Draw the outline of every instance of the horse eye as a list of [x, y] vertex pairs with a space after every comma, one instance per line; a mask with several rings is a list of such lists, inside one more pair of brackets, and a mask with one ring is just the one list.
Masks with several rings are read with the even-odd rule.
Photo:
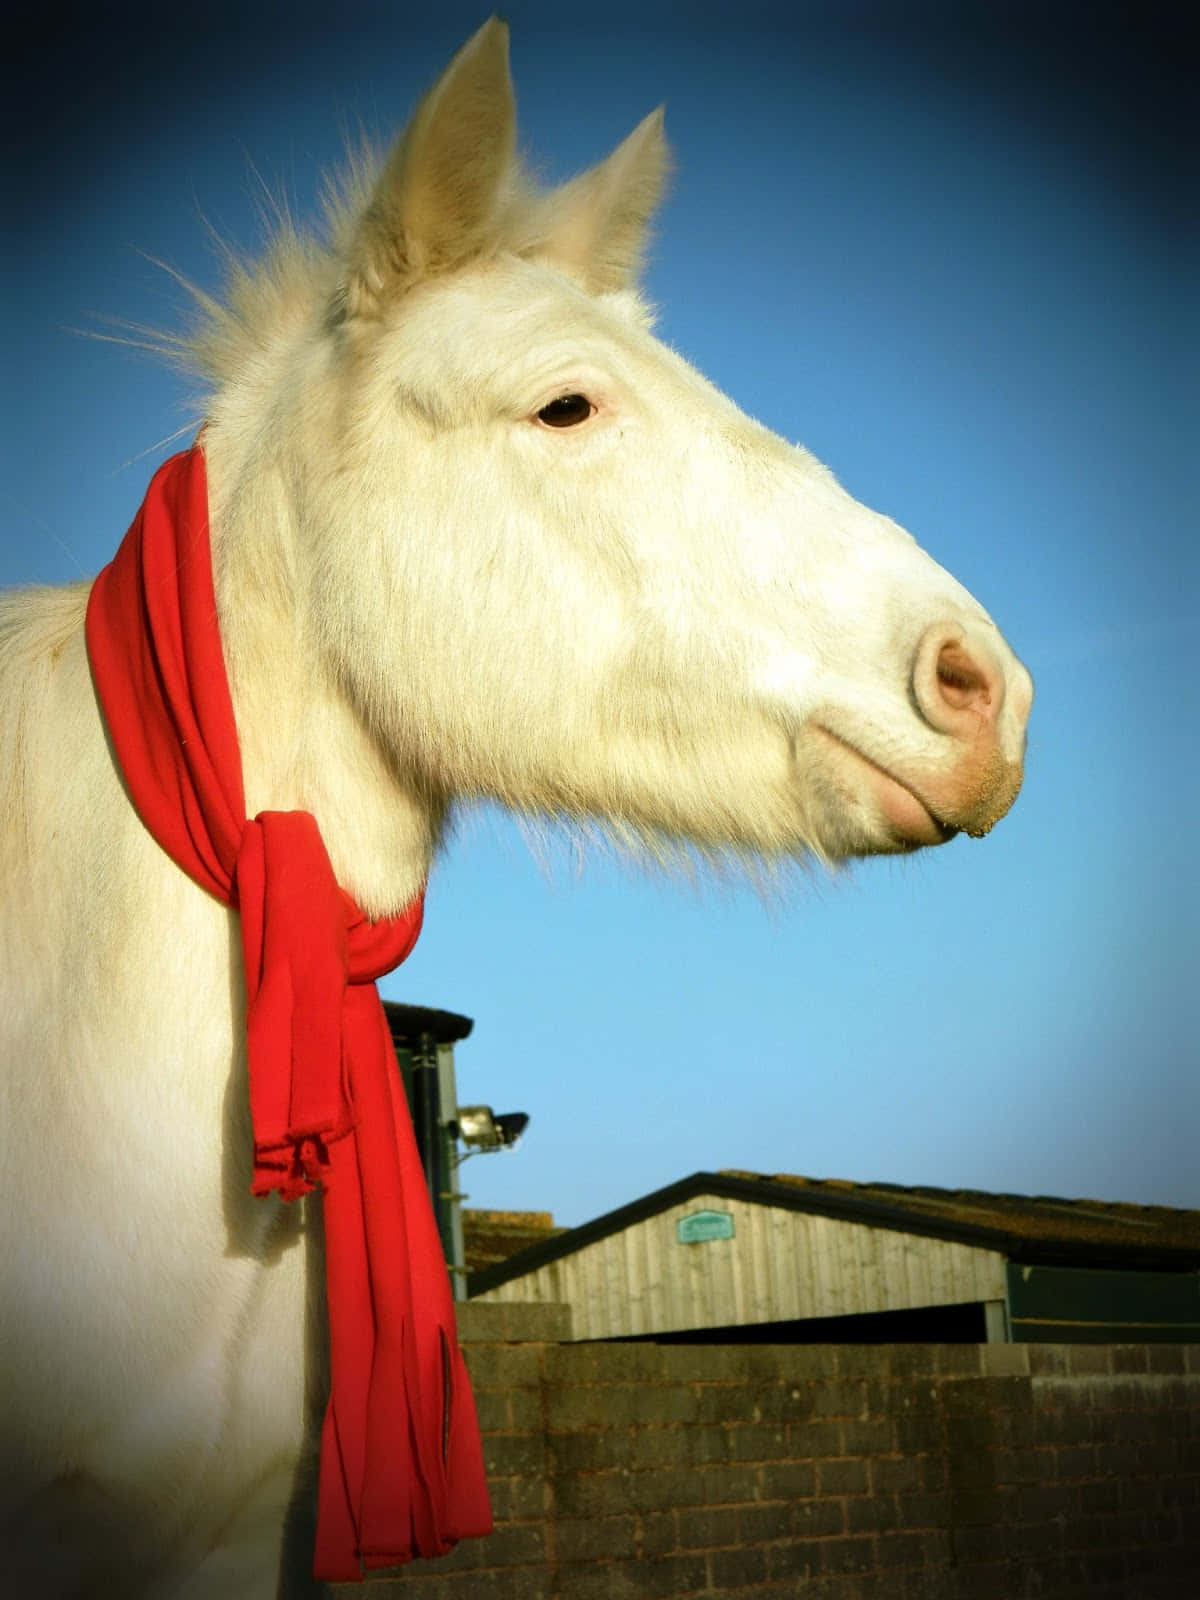
[[577, 426], [594, 414], [595, 408], [588, 398], [582, 394], [575, 393], [562, 396], [552, 401], [537, 412], [537, 417], [540, 422], [551, 428], [564, 429]]

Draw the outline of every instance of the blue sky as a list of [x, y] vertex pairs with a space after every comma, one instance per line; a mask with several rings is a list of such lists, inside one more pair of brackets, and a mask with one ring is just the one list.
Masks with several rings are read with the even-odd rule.
[[[761, 420], [813, 449], [859, 498], [898, 519], [989, 607], [1038, 681], [1024, 795], [995, 834], [904, 861], [870, 861], [767, 907], [748, 889], [654, 881], [560, 843], [539, 864], [504, 817], [471, 814], [431, 880], [425, 935], [384, 993], [473, 1015], [477, 1029], [457, 1051], [461, 1097], [532, 1114], [521, 1149], [464, 1168], [472, 1204], [544, 1209], [573, 1224], [702, 1167], [1197, 1205], [1196, 770], [1195, 238], [1187, 235], [1178, 44], [1152, 8], [1127, 32], [1100, 10], [898, 5], [572, 8], [530, 0], [508, 6], [523, 142], [546, 178], [563, 178], [603, 154], [662, 100], [678, 168], [647, 279], [663, 335]], [[73, 333], [119, 320], [177, 326], [182, 296], [146, 255], [213, 287], [219, 278], [204, 224], [247, 246], [255, 239], [257, 173], [311, 215], [321, 170], [337, 164], [346, 130], [391, 131], [485, 12], [453, 1], [435, 8], [358, 6], [348, 22], [218, 3], [186, 21], [136, 9], [30, 54], [21, 113], [29, 140], [12, 173], [20, 240], [7, 302], [10, 360], [0, 580], [59, 581], [93, 574], [116, 548], [171, 433], [189, 418], [187, 380], [132, 352]]]

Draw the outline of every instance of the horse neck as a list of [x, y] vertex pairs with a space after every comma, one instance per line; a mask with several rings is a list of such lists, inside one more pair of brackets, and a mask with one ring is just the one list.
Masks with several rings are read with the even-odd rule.
[[338, 880], [374, 918], [400, 911], [423, 886], [444, 817], [444, 806], [396, 768], [335, 681], [312, 636], [296, 554], [295, 497], [289, 494], [280, 468], [237, 469], [218, 432], [206, 437], [217, 606], [241, 750], [247, 816], [266, 810], [306, 809], [316, 817]]

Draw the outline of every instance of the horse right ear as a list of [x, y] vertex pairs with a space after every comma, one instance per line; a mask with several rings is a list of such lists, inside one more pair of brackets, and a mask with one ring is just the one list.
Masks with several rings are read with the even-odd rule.
[[545, 202], [546, 222], [545, 254], [574, 271], [592, 293], [624, 288], [637, 278], [650, 220], [661, 199], [670, 168], [670, 157], [663, 130], [663, 107], [649, 114], [607, 159], [550, 194]]
[[408, 127], [387, 160], [369, 204], [358, 225], [349, 256], [345, 306], [350, 315], [374, 315], [387, 299], [424, 277], [454, 269], [482, 251], [495, 231], [500, 204], [513, 170], [515, 143], [515, 102], [509, 70], [507, 26], [493, 16], [463, 46], [417, 108]]

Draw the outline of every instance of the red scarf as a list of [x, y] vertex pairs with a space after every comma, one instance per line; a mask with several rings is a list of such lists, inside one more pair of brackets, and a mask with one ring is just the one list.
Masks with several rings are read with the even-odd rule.
[[91, 592], [85, 628], [93, 678], [126, 787], [143, 822], [170, 857], [203, 888], [241, 912], [248, 1018], [249, 1089], [255, 1145], [254, 1194], [278, 1190], [286, 1200], [323, 1187], [332, 1387], [322, 1437], [315, 1576], [330, 1580], [360, 1580], [366, 1571], [446, 1553], [458, 1539], [490, 1533], [491, 1521], [474, 1405], [457, 1338], [447, 1272], [385, 1018], [374, 981], [409, 955], [421, 927], [422, 896], [394, 919], [371, 924], [337, 884], [315, 819], [307, 812], [264, 812], [246, 821], [240, 753], [218, 626], [210, 556], [205, 461], [198, 445], [163, 464], [113, 562], [100, 573]]

